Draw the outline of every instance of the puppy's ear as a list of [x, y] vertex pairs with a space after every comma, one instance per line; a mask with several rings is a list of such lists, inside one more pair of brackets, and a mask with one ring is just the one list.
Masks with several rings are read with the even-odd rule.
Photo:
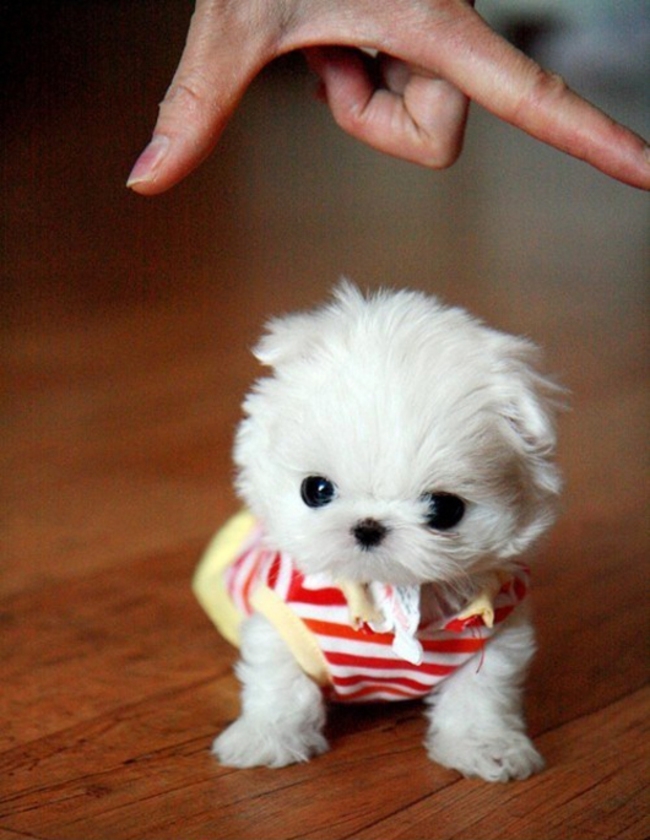
[[564, 390], [550, 379], [542, 375], [536, 368], [539, 352], [534, 345], [522, 339], [509, 339], [501, 372], [501, 400], [499, 412], [507, 422], [518, 448], [533, 464], [536, 483], [547, 492], [558, 493], [560, 488], [560, 479], [552, 460], [556, 445], [556, 421], [559, 411], [564, 408]]
[[309, 351], [317, 341], [314, 328], [314, 318], [307, 314], [300, 313], [272, 319], [266, 324], [266, 332], [253, 349], [254, 356], [264, 365], [273, 367], [288, 361], [309, 355]]
[[343, 319], [347, 321], [360, 317], [366, 302], [364, 296], [356, 286], [344, 277], [334, 289], [331, 302], [315, 310], [274, 318], [267, 322], [265, 334], [253, 349], [254, 356], [263, 364], [272, 367], [302, 358], [307, 359], [324, 346], [323, 331], [324, 326], [340, 323]]

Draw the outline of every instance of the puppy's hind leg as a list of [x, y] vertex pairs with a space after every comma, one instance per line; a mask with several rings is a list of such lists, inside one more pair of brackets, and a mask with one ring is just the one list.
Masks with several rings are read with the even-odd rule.
[[245, 621], [242, 628], [241, 659], [236, 668], [236, 672], [242, 684], [242, 711], [240, 717], [214, 740], [212, 751], [224, 765], [243, 768], [257, 766], [279, 767], [306, 760], [327, 750], [327, 742], [322, 733], [325, 721], [325, 708], [321, 690], [300, 668], [290, 650], [264, 616], [255, 614]]

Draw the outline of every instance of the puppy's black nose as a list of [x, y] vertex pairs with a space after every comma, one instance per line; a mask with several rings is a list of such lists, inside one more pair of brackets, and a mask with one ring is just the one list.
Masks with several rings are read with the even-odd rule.
[[388, 528], [376, 520], [371, 518], [367, 518], [359, 521], [352, 529], [352, 532], [359, 545], [364, 548], [370, 548], [378, 546], [382, 541], [388, 532]]

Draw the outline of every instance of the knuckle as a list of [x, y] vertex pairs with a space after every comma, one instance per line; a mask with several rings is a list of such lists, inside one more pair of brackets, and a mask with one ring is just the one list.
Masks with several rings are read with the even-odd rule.
[[450, 137], [445, 135], [439, 137], [429, 134], [425, 137], [422, 137], [420, 147], [419, 162], [424, 166], [433, 170], [441, 170], [446, 169], [455, 164], [461, 155], [463, 144], [463, 139], [462, 134]]
[[197, 74], [174, 79], [159, 107], [162, 118], [180, 127], [212, 125], [219, 122], [225, 118], [223, 104], [221, 98], [215, 95], [215, 90], [211, 90], [208, 81]]
[[423, 165], [432, 170], [443, 170], [449, 168], [456, 163], [461, 153], [461, 147], [450, 148], [445, 146], [430, 150], [423, 161]]
[[428, 168], [436, 170], [442, 170], [450, 167], [457, 162], [462, 152], [464, 141], [466, 120], [462, 117], [448, 120], [441, 120], [438, 124], [426, 127], [416, 123], [414, 128], [420, 163]]
[[194, 79], [186, 79], [172, 82], [164, 97], [161, 107], [170, 105], [179, 106], [184, 110], [195, 110], [201, 106], [204, 97], [200, 86]]
[[548, 71], [540, 67], [536, 67], [526, 92], [522, 96], [517, 107], [517, 112], [520, 113], [525, 111], [536, 110], [543, 104], [555, 103], [565, 97], [569, 90], [566, 82], [562, 76], [556, 73]]
[[354, 136], [365, 133], [369, 124], [373, 121], [369, 115], [370, 105], [369, 101], [348, 100], [344, 101], [340, 101], [335, 97], [329, 97], [328, 102], [332, 115], [336, 123], [340, 128]]

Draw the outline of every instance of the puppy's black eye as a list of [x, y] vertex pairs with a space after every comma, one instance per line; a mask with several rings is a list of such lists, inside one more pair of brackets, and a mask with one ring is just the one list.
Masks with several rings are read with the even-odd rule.
[[465, 503], [459, 497], [449, 493], [441, 492], [427, 493], [422, 498], [426, 502], [428, 507], [426, 517], [427, 525], [433, 529], [443, 531], [450, 529], [459, 523], [465, 512]]
[[302, 499], [308, 507], [316, 508], [324, 506], [331, 502], [336, 494], [336, 489], [334, 484], [329, 480], [322, 476], [309, 476], [303, 480], [301, 487], [301, 495]]

